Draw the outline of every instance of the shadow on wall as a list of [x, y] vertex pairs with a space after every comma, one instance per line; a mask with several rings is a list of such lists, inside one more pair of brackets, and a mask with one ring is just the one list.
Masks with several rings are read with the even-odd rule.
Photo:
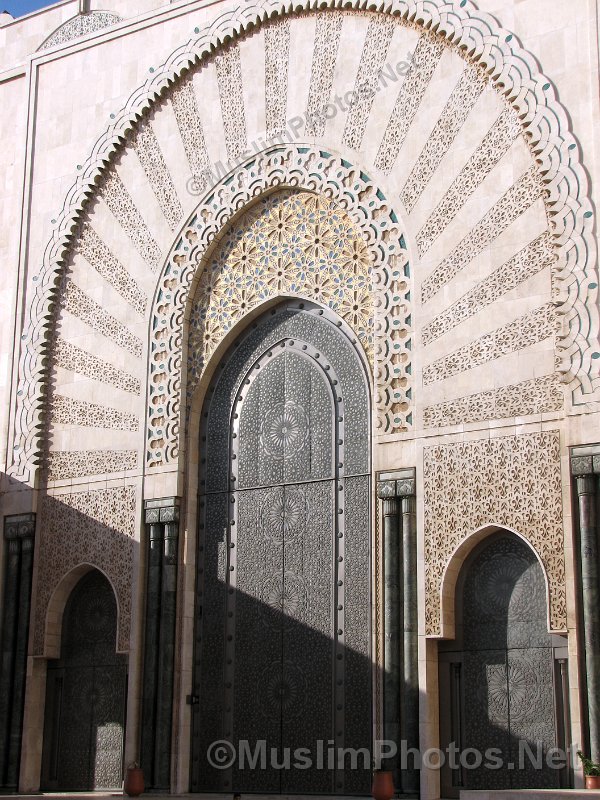
[[[22, 735], [31, 602], [31, 589], [33, 569], [35, 526], [35, 514], [4, 514], [3, 544], [0, 558], [3, 569], [2, 580], [0, 685], [0, 788], [6, 791], [16, 791], [18, 785]], [[0, 483], [5, 484], [7, 477], [0, 473]]]
[[338, 642], [329, 623], [336, 617], [329, 588], [313, 591], [288, 571], [260, 586], [267, 599], [265, 603], [218, 580], [206, 580], [203, 598], [209, 609], [198, 622], [195, 655], [192, 763], [192, 790], [209, 792], [312, 793], [369, 795], [372, 764], [372, 692], [373, 667], [370, 658]]
[[[326, 592], [312, 596], [292, 574], [257, 586], [257, 594], [265, 600], [238, 591], [217, 577], [226, 562], [226, 542], [222, 539], [206, 557], [202, 620], [198, 623], [195, 659], [192, 768], [192, 790], [209, 792], [312, 793], [369, 794], [370, 766], [379, 749], [372, 741], [371, 712], [371, 681], [375, 676], [369, 658], [335, 641], [334, 629], [327, 630], [327, 611], [334, 611]], [[485, 542], [489, 562], [466, 574], [464, 629], [457, 641], [440, 644], [441, 661], [462, 667], [462, 686], [445, 686], [440, 698], [442, 709], [459, 704], [458, 723], [450, 727], [442, 747], [448, 748], [453, 741], [457, 754], [457, 768], [451, 771], [447, 759], [442, 777], [447, 789], [443, 796], [458, 796], [459, 789], [556, 788], [569, 784], [568, 770], [548, 768], [548, 758], [556, 744], [553, 647], [558, 643], [546, 631], [545, 584], [536, 557], [516, 537], [501, 535]], [[384, 761], [384, 766], [399, 768], [400, 784], [411, 785], [407, 771], [432, 762], [428, 754], [412, 755], [401, 742], [398, 759]], [[496, 580], [497, 605], [478, 615], [473, 605], [474, 593], [486, 599], [485, 580]], [[351, 615], [347, 608], [346, 627], [351, 627]], [[483, 765], [475, 769], [479, 752]], [[383, 754], [390, 752], [381, 744]]]
[[[77, 789], [115, 788], [121, 786], [126, 704], [127, 653], [129, 649], [131, 605], [136, 583], [133, 573], [138, 543], [134, 541], [135, 511], [135, 489], [121, 486], [96, 490], [71, 492], [55, 496], [41, 494], [37, 515], [5, 516], [5, 523], [0, 714], [0, 755], [3, 771], [3, 787], [16, 792], [20, 781], [24, 791], [38, 790], [40, 775], [40, 754], [43, 750], [42, 788]], [[19, 539], [20, 550], [15, 547], [15, 539], [6, 537], [10, 525], [23, 517], [30, 519], [31, 539]], [[33, 570], [35, 606], [29, 611]], [[31, 674], [26, 678], [27, 657], [33, 657]], [[34, 565], [34, 534], [36, 540]]]
[[[197, 589], [197, 617], [193, 696], [192, 790], [196, 791], [369, 794], [372, 759], [378, 754], [372, 743], [372, 681], [377, 678], [369, 656], [352, 645], [363, 640], [364, 609], [349, 604], [341, 609], [334, 605], [328, 553], [324, 553], [319, 580], [304, 583], [289, 569], [292, 547], [304, 558], [304, 543], [290, 539], [281, 551], [281, 570], [265, 581], [255, 569], [245, 575], [245, 593], [223, 579], [229, 547], [221, 529], [209, 541], [202, 565], [204, 576]], [[515, 537], [500, 534], [485, 541], [473, 555], [457, 589], [459, 626], [455, 642], [440, 643], [440, 664], [460, 664], [463, 686], [440, 683], [440, 706], [459, 710], [458, 726], [449, 728], [443, 744], [454, 741], [458, 748], [497, 748], [500, 769], [463, 769], [454, 773], [465, 788], [551, 788], [565, 785], [563, 772], [509, 766], [523, 742], [535, 753], [541, 741], [542, 764], [557, 740], [547, 724], [556, 711], [553, 681], [556, 641], [546, 633], [545, 587], [534, 555]], [[64, 595], [59, 658], [48, 661], [43, 760], [44, 788], [63, 790], [115, 788], [121, 785], [126, 696], [126, 662], [116, 649], [118, 603], [107, 578], [91, 566]], [[70, 507], [63, 513], [80, 527], [62, 528], [62, 534], [76, 529], [75, 558], [91, 558], [97, 545], [109, 550], [124, 534]], [[12, 571], [7, 539], [2, 635], [4, 655]], [[12, 681], [24, 681], [25, 651], [20, 651], [21, 661], [13, 656]], [[4, 738], [4, 760], [20, 737], [14, 732]], [[40, 556], [57, 569], [56, 551], [40, 549]], [[500, 563], [503, 548], [513, 540], [511, 561]], [[490, 602], [490, 581], [495, 581], [495, 608]], [[92, 534], [100, 538], [85, 549], [85, 537]], [[340, 611], [344, 612], [343, 628], [335, 627]], [[486, 564], [476, 562], [490, 548]], [[238, 573], [243, 573], [244, 563], [238, 559]], [[1, 680], [6, 680], [6, 657]], [[399, 771], [413, 764], [409, 758]]]
[[133, 566], [138, 562], [135, 551], [140, 545], [134, 540], [136, 513], [135, 487], [130, 486], [110, 486], [102, 489], [43, 496], [40, 503], [36, 601], [34, 638], [34, 653], [48, 657], [45, 702], [41, 786], [49, 790], [85, 790], [118, 788], [122, 785], [127, 673], [127, 654], [130, 644], [131, 607], [136, 584]]
[[117, 609], [114, 593], [107, 579], [97, 569], [92, 569], [79, 580], [68, 599], [63, 618], [60, 659], [48, 660], [42, 774], [42, 789], [67, 791], [91, 789], [115, 789], [121, 786], [123, 771], [123, 753], [127, 683], [127, 656], [116, 653]]

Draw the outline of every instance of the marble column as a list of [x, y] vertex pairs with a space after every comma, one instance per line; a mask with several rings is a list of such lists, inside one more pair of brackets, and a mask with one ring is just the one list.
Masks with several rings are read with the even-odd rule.
[[[396, 743], [399, 753], [419, 749], [418, 635], [417, 599], [416, 508], [414, 468], [384, 475], [377, 485], [378, 498], [382, 501], [383, 541], [384, 630], [383, 729], [385, 739]], [[408, 796], [419, 796], [419, 771], [413, 768], [413, 761], [411, 756], [404, 765], [398, 757], [383, 765], [393, 770], [396, 790]]]
[[[384, 621], [383, 728], [384, 740], [395, 743], [399, 748], [400, 738], [400, 709], [401, 655], [402, 643], [400, 631], [401, 619], [401, 588], [402, 580], [401, 571], [399, 502], [396, 496], [396, 481], [380, 481], [377, 485], [377, 494], [382, 503], [383, 541], [383, 587]], [[376, 767], [391, 769], [394, 773], [394, 784], [399, 786], [398, 758], [394, 757]]]
[[578, 510], [579, 544], [581, 587], [581, 601], [586, 674], [585, 681], [588, 716], [589, 756], [595, 761], [600, 762], [600, 572], [599, 531], [597, 507], [598, 499], [598, 486], [600, 471], [600, 447], [595, 448], [574, 448], [571, 460], [571, 472], [575, 480]]
[[[403, 597], [402, 601], [403, 613], [403, 680], [401, 698], [401, 738], [408, 752], [419, 748], [419, 698], [418, 665], [417, 569], [417, 544], [415, 478], [397, 481], [398, 495], [401, 499], [403, 567]], [[404, 793], [416, 797], [419, 792], [419, 770], [412, 768], [410, 760], [402, 776], [402, 788]]]
[[4, 588], [1, 643], [0, 690], [0, 788], [16, 792], [19, 779], [29, 627], [35, 526], [35, 514], [26, 514], [4, 517]]
[[165, 790], [170, 790], [171, 754], [171, 742], [174, 678], [174, 651], [176, 620], [179, 524], [179, 498], [167, 498], [160, 500], [147, 501], [145, 505], [145, 520], [147, 528], [146, 575], [146, 599], [142, 709], [141, 760], [147, 788]]

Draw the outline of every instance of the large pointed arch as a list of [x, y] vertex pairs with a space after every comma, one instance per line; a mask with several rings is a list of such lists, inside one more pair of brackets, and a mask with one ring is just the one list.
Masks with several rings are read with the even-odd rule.
[[[436, 47], [436, 42], [480, 69], [482, 80], [489, 80], [497, 93], [518, 118], [531, 151], [531, 191], [542, 197], [551, 220], [549, 227], [559, 260], [553, 268], [553, 302], [557, 304], [561, 320], [556, 349], [557, 371], [570, 386], [574, 405], [596, 401], [600, 384], [597, 374], [598, 346], [597, 282], [594, 272], [594, 244], [591, 236], [592, 216], [586, 176], [578, 158], [578, 146], [569, 130], [567, 115], [557, 101], [550, 82], [538, 72], [532, 58], [520, 48], [513, 34], [499, 28], [491, 17], [478, 13], [469, 2], [397, 0], [391, 7], [359, 2], [344, 5], [345, 13], [365, 13], [419, 31]], [[175, 52], [162, 67], [152, 69], [147, 82], [131, 96], [121, 114], [116, 115], [95, 146], [66, 199], [45, 254], [43, 268], [34, 279], [37, 288], [32, 299], [25, 343], [21, 358], [10, 473], [13, 477], [29, 478], [35, 466], [45, 387], [48, 379], [48, 358], [54, 348], [50, 335], [53, 324], [51, 309], [56, 299], [56, 287], [73, 243], [81, 236], [82, 212], [109, 181], [112, 192], [123, 193], [111, 164], [127, 140], [144, 158], [144, 127], [141, 120], [151, 107], [157, 108], [177, 82], [216, 53], [232, 52], [227, 46], [277, 20], [294, 20], [312, 6], [297, 4], [292, 7], [272, 0], [226, 13]], [[162, 259], [160, 251], [142, 229], [140, 246], [156, 267]], [[555, 323], [540, 310], [542, 326], [548, 331]], [[386, 171], [387, 158], [377, 159], [380, 170]], [[177, 214], [177, 205], [172, 203], [168, 212]], [[418, 246], [416, 230], [410, 237]], [[352, 135], [346, 139], [352, 147]]]
[[[312, 280], [296, 281], [293, 295], [319, 301], [337, 311], [353, 329], [366, 352], [376, 377], [375, 385], [377, 414], [376, 429], [383, 434], [407, 431], [412, 425], [412, 395], [411, 342], [412, 284], [405, 240], [399, 216], [382, 191], [364, 171], [338, 156], [308, 145], [278, 145], [247, 161], [208, 193], [184, 226], [162, 269], [152, 309], [148, 406], [146, 467], [154, 470], [177, 460], [185, 426], [186, 395], [192, 397], [211, 352], [201, 352], [184, 368], [185, 323], [193, 318], [192, 303], [200, 280], [208, 269], [214, 242], [258, 201], [286, 190], [301, 193], [304, 198], [313, 195], [323, 214], [330, 210], [340, 229], [335, 236], [348, 247], [362, 248], [346, 260], [334, 257], [338, 279], [328, 292], [319, 291]], [[217, 344], [237, 319], [234, 298], [220, 295], [221, 308], [211, 335]], [[290, 286], [274, 280], [272, 287], [257, 291], [244, 313], [279, 293], [290, 294]], [[353, 302], [370, 306], [361, 324], [353, 313]], [[276, 263], [260, 271], [265, 283], [276, 276]]]

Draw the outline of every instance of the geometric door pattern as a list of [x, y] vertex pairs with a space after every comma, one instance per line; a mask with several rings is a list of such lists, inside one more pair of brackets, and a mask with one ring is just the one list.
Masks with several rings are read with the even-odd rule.
[[86, 573], [73, 590], [64, 612], [60, 660], [48, 661], [42, 787], [54, 791], [78, 791], [121, 788], [123, 773], [123, 746], [127, 674], [126, 657], [115, 652], [117, 611], [113, 590], [104, 576], [96, 570]]
[[[558, 788], [559, 771], [546, 768], [546, 753], [556, 745], [552, 637], [547, 631], [546, 589], [542, 569], [530, 548], [512, 534], [495, 539], [480, 551], [468, 569], [463, 590], [464, 670], [465, 739], [464, 746], [485, 752], [486, 748], [499, 748], [505, 767], [494, 771], [486, 768], [464, 770], [467, 789]], [[525, 753], [526, 744], [535, 756], [541, 752], [544, 768], [536, 769]]]
[[[233, 349], [211, 389], [204, 412], [201, 448], [201, 510], [194, 691], [200, 701], [195, 705], [191, 781], [193, 791], [246, 791], [282, 793], [366, 793], [369, 767], [356, 771], [332, 763], [331, 768], [294, 768], [294, 752], [301, 748], [317, 763], [319, 747], [371, 747], [371, 671], [369, 653], [369, 506], [368, 387], [358, 353], [346, 334], [316, 306], [296, 302], [266, 315]], [[268, 758], [264, 768], [251, 769], [237, 761], [230, 769], [212, 770], [204, 757], [211, 742], [223, 738], [236, 750], [265, 745]], [[282, 766], [272, 765], [271, 752]]]

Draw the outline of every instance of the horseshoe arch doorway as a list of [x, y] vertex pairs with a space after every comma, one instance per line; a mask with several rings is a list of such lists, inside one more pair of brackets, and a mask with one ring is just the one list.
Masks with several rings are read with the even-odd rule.
[[103, 574], [93, 568], [79, 580], [68, 599], [63, 616], [60, 659], [48, 661], [42, 767], [42, 789], [48, 791], [85, 791], [103, 789], [120, 789], [123, 777], [123, 755], [127, 685], [127, 657], [116, 652], [117, 606], [113, 589]]
[[[567, 670], [568, 652], [566, 637], [548, 634], [546, 584], [541, 565], [530, 546], [510, 531], [500, 530], [477, 545], [462, 567], [456, 589], [456, 638], [438, 643], [441, 747], [444, 752], [453, 742], [457, 754], [452, 765], [447, 761], [441, 771], [442, 797], [458, 797], [461, 789], [476, 790], [547, 789], [570, 788], [571, 776], [568, 768], [558, 769], [549, 767], [548, 754], [555, 748], [566, 749], [570, 744], [570, 731]], [[482, 753], [482, 764], [478, 765], [474, 750]], [[485, 755], [492, 747], [495, 751], [491, 760]]]
[[[356, 768], [327, 758], [331, 748], [363, 748], [370, 754], [372, 730], [370, 600], [370, 401], [366, 367], [355, 336], [335, 315], [307, 301], [289, 301], [267, 311], [231, 347], [209, 389], [202, 414], [194, 669], [191, 774], [191, 791], [342, 794], [366, 794], [369, 788], [370, 758]], [[213, 741], [228, 741], [238, 756], [228, 769], [214, 768], [207, 756]], [[247, 755], [260, 757], [254, 769], [239, 759], [243, 749]], [[298, 766], [298, 748], [312, 761]]]

